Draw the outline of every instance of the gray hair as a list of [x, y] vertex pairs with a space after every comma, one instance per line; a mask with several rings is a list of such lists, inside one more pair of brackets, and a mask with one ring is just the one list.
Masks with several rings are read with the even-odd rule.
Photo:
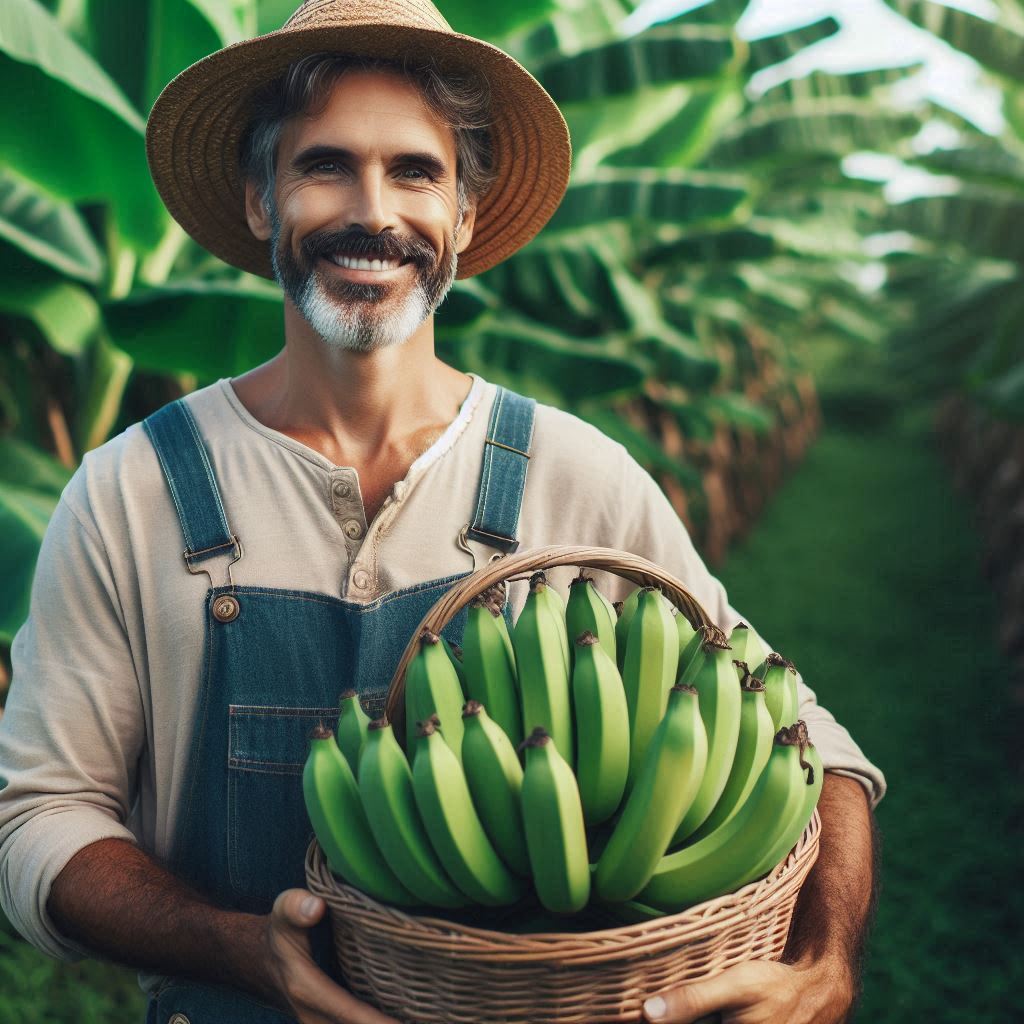
[[250, 107], [250, 119], [240, 141], [239, 163], [243, 176], [255, 182], [266, 208], [272, 207], [278, 145], [285, 122], [298, 115], [312, 115], [325, 107], [330, 88], [347, 71], [385, 71], [397, 74], [418, 87], [428, 107], [453, 130], [457, 157], [456, 180], [460, 219], [471, 199], [478, 200], [491, 186], [496, 178], [490, 129], [490, 91], [484, 78], [470, 72], [442, 72], [433, 60], [392, 59], [318, 52], [293, 62], [284, 74], [257, 91]]

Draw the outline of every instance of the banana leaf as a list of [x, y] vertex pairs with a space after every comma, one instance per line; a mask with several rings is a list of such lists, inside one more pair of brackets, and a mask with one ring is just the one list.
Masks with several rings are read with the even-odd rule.
[[178, 281], [163, 287], [140, 290], [124, 300], [104, 305], [104, 315], [113, 345], [127, 353], [140, 369], [171, 373], [191, 373], [206, 381], [239, 374], [275, 355], [283, 345], [283, 317], [281, 292], [276, 286], [253, 277], [244, 281]]
[[1024, 32], [1013, 28], [1003, 20], [995, 21], [930, 0], [886, 0], [887, 4], [907, 19], [937, 36], [951, 46], [973, 58], [991, 72], [1005, 77], [1010, 84], [1019, 86], [1021, 69], [1024, 64]]
[[55, 460], [29, 445], [9, 437], [0, 438], [0, 529], [4, 537], [4, 544], [0, 546], [0, 575], [5, 581], [0, 591], [0, 643], [9, 644], [28, 614], [31, 582], [40, 545], [48, 523], [59, 497], [71, 474]]
[[70, 277], [94, 284], [99, 283], [105, 271], [105, 258], [80, 212], [70, 203], [56, 201], [37, 188], [33, 183], [17, 176], [8, 170], [0, 170], [0, 236], [33, 258]]
[[813, 44], [836, 34], [840, 27], [837, 20], [829, 16], [807, 25], [750, 41], [746, 71], [751, 74], [786, 60]]
[[0, 162], [56, 198], [71, 201], [105, 201], [114, 209], [119, 230], [132, 244], [144, 249], [159, 242], [169, 219], [150, 180], [144, 149], [142, 118], [103, 69], [63, 31], [54, 18], [34, 0], [6, 0], [0, 7], [0, 94], [18, 97], [18, 117], [9, 120], [0, 136]]
[[708, 79], [721, 74], [735, 55], [734, 38], [729, 30], [710, 26], [673, 26], [649, 30], [639, 36], [607, 43], [597, 48], [547, 62], [538, 70], [538, 79], [559, 104], [600, 100], [646, 88], [696, 79]]
[[619, 219], [650, 224], [692, 224], [724, 218], [733, 213], [747, 197], [747, 187], [741, 179], [679, 170], [621, 169], [608, 168], [597, 172], [590, 178], [570, 186], [562, 203], [545, 229], [548, 235]]

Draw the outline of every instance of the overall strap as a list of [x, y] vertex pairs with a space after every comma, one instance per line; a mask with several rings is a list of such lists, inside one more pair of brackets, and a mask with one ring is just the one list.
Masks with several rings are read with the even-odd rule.
[[180, 521], [186, 545], [184, 557], [190, 572], [204, 571], [196, 567], [210, 559], [233, 553], [235, 561], [242, 556], [240, 543], [229, 529], [213, 470], [194, 418], [183, 398], [166, 405], [145, 419], [143, 426], [156, 451]]
[[530, 454], [536, 401], [498, 386], [487, 431], [476, 509], [467, 533], [468, 537], [508, 553], [515, 552], [519, 544], [516, 536]]

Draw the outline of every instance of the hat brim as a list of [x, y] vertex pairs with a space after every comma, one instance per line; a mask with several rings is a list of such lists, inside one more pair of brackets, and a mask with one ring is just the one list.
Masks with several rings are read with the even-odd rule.
[[244, 185], [238, 165], [239, 141], [248, 120], [247, 106], [256, 90], [284, 72], [292, 61], [317, 52], [333, 52], [394, 58], [398, 55], [433, 59], [441, 69], [471, 68], [486, 77], [491, 93], [493, 151], [497, 176], [490, 190], [479, 200], [472, 242], [459, 256], [457, 278], [468, 278], [495, 265], [531, 240], [555, 212], [567, 188], [572, 153], [567, 126], [554, 101], [526, 69], [503, 51], [483, 41], [457, 33], [413, 27], [367, 24], [284, 29], [228, 46], [190, 66], [171, 81], [157, 99], [147, 122], [146, 147], [152, 178], [169, 212], [191, 237], [227, 263], [263, 277], [273, 278], [269, 244], [252, 235], [244, 213]]

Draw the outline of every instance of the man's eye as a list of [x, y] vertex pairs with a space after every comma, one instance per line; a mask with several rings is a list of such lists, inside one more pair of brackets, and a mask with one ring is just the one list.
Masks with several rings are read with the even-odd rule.
[[323, 170], [329, 172], [339, 168], [338, 162], [334, 160], [323, 160], [311, 165], [310, 170], [317, 172]]
[[431, 176], [423, 169], [418, 167], [407, 167], [401, 172], [403, 176], [409, 178], [409, 180], [432, 180]]

